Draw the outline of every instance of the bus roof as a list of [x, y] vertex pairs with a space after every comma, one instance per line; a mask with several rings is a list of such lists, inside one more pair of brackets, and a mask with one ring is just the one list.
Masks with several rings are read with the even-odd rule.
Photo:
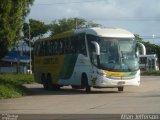
[[114, 38], [112, 37], [123, 38], [134, 38], [135, 36], [130, 32], [126, 30], [117, 28], [101, 28], [97, 27], [95, 28], [87, 28], [75, 30], [75, 33], [84, 33], [93, 35], [101, 37], [107, 37]]
[[102, 37], [118, 38], [134, 38], [135, 36], [130, 32], [126, 30], [118, 28], [104, 28], [97, 27], [93, 28], [85, 28], [69, 31], [65, 32], [55, 35], [52, 36], [47, 38], [40, 39], [37, 41], [35, 42], [42, 41], [51, 40], [55, 39], [59, 39], [67, 37], [72, 36], [75, 34], [78, 34], [83, 33], [92, 35]]

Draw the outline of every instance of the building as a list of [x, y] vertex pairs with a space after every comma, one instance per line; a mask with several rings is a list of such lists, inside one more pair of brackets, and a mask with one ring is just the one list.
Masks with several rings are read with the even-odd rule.
[[29, 66], [30, 61], [30, 57], [27, 55], [25, 55], [19, 54], [19, 51], [10, 51], [7, 55], [0, 60], [0, 73], [27, 73]]

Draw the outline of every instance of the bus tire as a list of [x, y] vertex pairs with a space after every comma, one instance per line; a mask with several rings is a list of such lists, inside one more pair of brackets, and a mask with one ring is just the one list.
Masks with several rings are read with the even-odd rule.
[[59, 90], [60, 88], [60, 86], [56, 84], [53, 84], [52, 87], [53, 90]]
[[124, 87], [118, 87], [118, 91], [121, 92], [124, 90]]
[[86, 92], [90, 92], [91, 90], [91, 88], [88, 83], [88, 79], [86, 74], [84, 73], [83, 72], [81, 79], [81, 86], [83, 89], [84, 87]]
[[46, 82], [47, 86], [47, 90], [52, 90], [52, 79], [50, 74], [47, 74]]
[[46, 91], [48, 89], [48, 85], [46, 79], [45, 74], [43, 74], [41, 75], [41, 79], [43, 86], [43, 87]]

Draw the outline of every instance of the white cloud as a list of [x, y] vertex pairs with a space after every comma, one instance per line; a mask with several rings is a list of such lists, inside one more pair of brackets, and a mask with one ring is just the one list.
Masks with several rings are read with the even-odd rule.
[[[32, 7], [31, 12], [29, 16], [29, 18], [38, 19], [47, 22], [47, 23], [57, 19], [73, 17], [79, 17], [84, 18], [103, 25], [104, 26], [108, 26], [121, 27], [129, 30], [134, 33], [142, 35], [142, 36], [155, 34], [160, 36], [160, 0], [96, 0], [44, 0], [35, 0], [34, 6]], [[92, 1], [94, 2], [89, 2]]]

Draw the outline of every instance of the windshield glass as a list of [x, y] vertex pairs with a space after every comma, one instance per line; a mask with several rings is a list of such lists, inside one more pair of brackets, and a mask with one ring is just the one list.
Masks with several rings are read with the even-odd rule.
[[[90, 52], [90, 57], [93, 64], [102, 69], [110, 70], [115, 71], [135, 71], [139, 69], [138, 59], [136, 56], [136, 44], [135, 40], [134, 40], [130, 38], [103, 38], [97, 37], [96, 42], [99, 44], [100, 48], [100, 55], [98, 56], [96, 56], [95, 52], [94, 48], [95, 49], [93, 45], [90, 45], [89, 49], [91, 53]], [[92, 44], [91, 42], [90, 44]]]

